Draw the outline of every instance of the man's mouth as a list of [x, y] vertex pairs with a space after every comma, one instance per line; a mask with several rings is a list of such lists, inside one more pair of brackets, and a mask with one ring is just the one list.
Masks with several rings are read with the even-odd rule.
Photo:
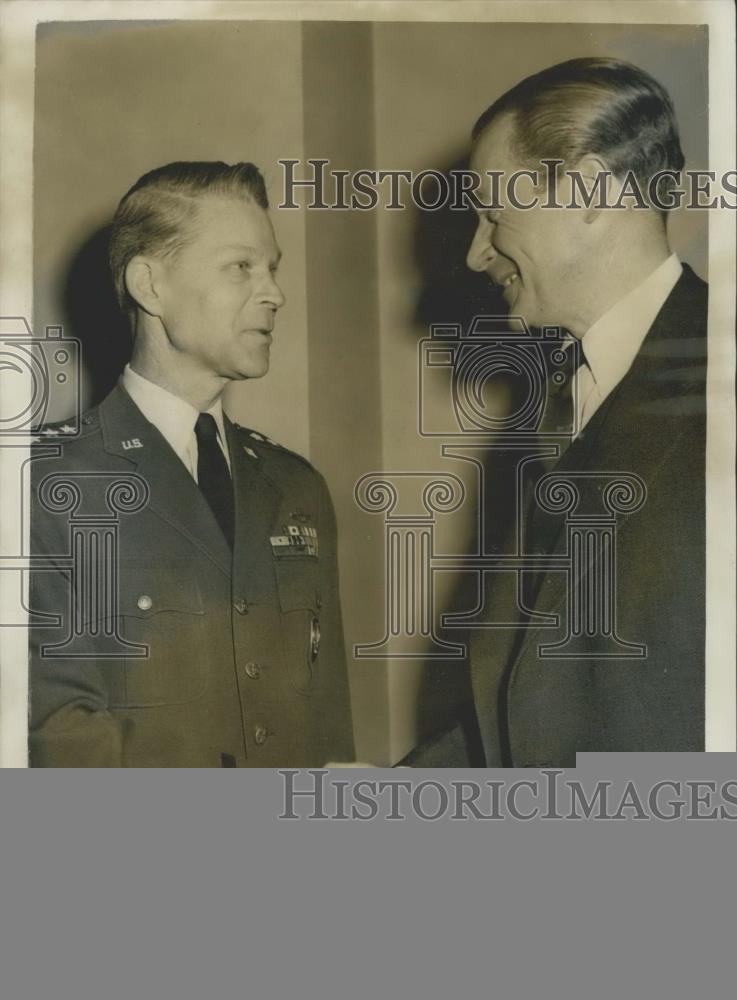
[[504, 291], [514, 286], [520, 279], [520, 274], [514, 265], [509, 266], [488, 271], [489, 276], [494, 285]]
[[518, 271], [510, 271], [508, 270], [502, 273], [490, 274], [490, 277], [493, 283], [501, 292], [505, 296], [511, 291], [515, 293], [519, 287], [520, 275]]

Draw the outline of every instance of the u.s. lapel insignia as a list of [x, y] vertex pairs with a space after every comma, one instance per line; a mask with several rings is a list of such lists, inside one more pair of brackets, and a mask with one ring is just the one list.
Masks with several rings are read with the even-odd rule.
[[124, 450], [139, 449], [144, 447], [141, 441], [137, 438], [130, 439], [124, 440], [121, 443]]
[[244, 446], [244, 450], [246, 454], [250, 457], [254, 459], [258, 459], [258, 454], [254, 450], [247, 446]]
[[302, 524], [287, 524], [282, 527], [282, 531], [280, 535], [271, 536], [270, 541], [274, 556], [280, 558], [306, 555], [317, 558], [319, 551], [317, 530], [313, 527]]

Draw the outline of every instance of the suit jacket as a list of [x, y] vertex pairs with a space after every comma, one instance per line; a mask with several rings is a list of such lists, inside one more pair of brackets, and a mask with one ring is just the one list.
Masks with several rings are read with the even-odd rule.
[[[517, 627], [474, 631], [470, 654], [474, 699], [488, 766], [574, 766], [576, 751], [704, 751], [705, 569], [705, 396], [707, 287], [687, 266], [656, 318], [631, 369], [564, 454], [554, 471], [557, 478], [570, 475], [580, 493], [579, 511], [602, 512], [602, 484], [614, 473], [633, 473], [645, 483], [646, 497], [640, 508], [618, 514], [614, 564], [617, 638], [645, 656], [602, 658], [613, 644], [583, 634], [574, 656], [540, 656], [540, 646], [564, 641], [569, 623], [568, 577], [564, 567], [523, 574], [520, 612], [516, 587], [492, 573], [484, 596], [488, 621], [517, 622]], [[532, 506], [523, 550], [574, 558], [565, 517]], [[594, 576], [586, 557], [573, 572], [574, 584], [585, 587]]]
[[[100, 405], [83, 417], [81, 437], [64, 441], [58, 426], [36, 446], [32, 462], [32, 554], [47, 562], [31, 574], [31, 762], [33, 766], [120, 767], [322, 766], [328, 759], [352, 760], [354, 752], [338, 585], [335, 516], [324, 480], [304, 459], [225, 419], [235, 496], [235, 545], [232, 554], [200, 489], [158, 431], [144, 417], [120, 385]], [[74, 547], [84, 570], [74, 582], [70, 569]], [[47, 457], [50, 442], [62, 441], [59, 457]], [[302, 545], [283, 544], [292, 531]], [[128, 486], [112, 487], [117, 478]]]

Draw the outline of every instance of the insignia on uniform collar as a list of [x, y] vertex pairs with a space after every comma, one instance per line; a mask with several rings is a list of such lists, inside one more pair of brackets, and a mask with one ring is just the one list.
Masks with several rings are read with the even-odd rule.
[[244, 446], [244, 451], [251, 457], [255, 459], [258, 459], [258, 455], [254, 450], [247, 446]]
[[282, 527], [282, 534], [271, 536], [270, 541], [273, 553], [277, 558], [305, 555], [318, 557], [318, 541], [317, 530], [313, 527], [295, 524], [288, 524]]
[[128, 439], [121, 442], [122, 446], [125, 450], [143, 448], [143, 444], [141, 442], [137, 437], [132, 439]]

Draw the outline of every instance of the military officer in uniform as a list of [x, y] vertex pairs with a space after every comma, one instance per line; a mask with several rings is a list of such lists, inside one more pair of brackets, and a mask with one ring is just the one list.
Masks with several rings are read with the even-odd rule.
[[[112, 226], [110, 261], [121, 305], [130, 317], [134, 334], [133, 357], [110, 396], [82, 417], [80, 436], [64, 440], [64, 426], [46, 428], [32, 463], [32, 550], [45, 566], [31, 574], [31, 764], [44, 767], [242, 767], [313, 766], [353, 760], [353, 741], [337, 575], [335, 518], [324, 479], [305, 459], [228, 420], [220, 398], [228, 383], [266, 374], [274, 319], [285, 300], [275, 278], [279, 257], [262, 176], [253, 164], [173, 163], [145, 174], [122, 199]], [[82, 529], [115, 510], [117, 527], [93, 545]]]

